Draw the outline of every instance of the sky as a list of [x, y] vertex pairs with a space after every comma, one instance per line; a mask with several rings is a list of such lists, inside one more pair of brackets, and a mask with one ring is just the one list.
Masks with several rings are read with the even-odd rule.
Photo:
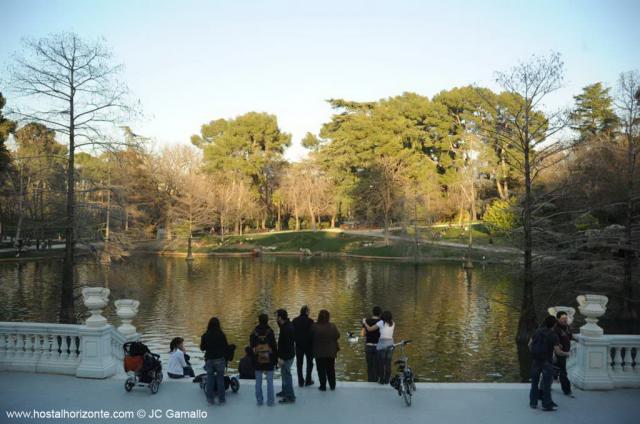
[[151, 137], [157, 147], [178, 143], [189, 144], [190, 136], [199, 132], [201, 125], [215, 119], [234, 117], [253, 110], [277, 115], [280, 128], [293, 135], [293, 145], [285, 154], [293, 161], [305, 156], [300, 141], [307, 131], [317, 134], [322, 124], [330, 120], [332, 111], [325, 100], [333, 97], [366, 102], [412, 91], [430, 97], [442, 90], [474, 83], [495, 89], [495, 71], [505, 71], [534, 54], [543, 56], [557, 50], [565, 62], [565, 86], [550, 99], [548, 108], [568, 106], [583, 86], [600, 81], [613, 86], [621, 72], [640, 68], [640, 57], [637, 48], [640, 37], [640, 0], [566, 1], [560, 0], [468, 1], [445, 0], [435, 1], [351, 1], [237, 0], [233, 1], [159, 0], [0, 0], [0, 81], [24, 37], [40, 38], [56, 32], [72, 31], [89, 40], [104, 36], [116, 59], [125, 66], [122, 78], [142, 105], [145, 118], [131, 125], [136, 133]]

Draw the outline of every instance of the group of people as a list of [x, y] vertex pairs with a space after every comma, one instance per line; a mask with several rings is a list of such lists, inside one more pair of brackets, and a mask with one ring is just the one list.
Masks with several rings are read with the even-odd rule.
[[[330, 312], [324, 309], [320, 311], [315, 321], [310, 317], [311, 312], [309, 306], [303, 306], [298, 316], [291, 320], [286, 309], [277, 309], [276, 314], [278, 336], [269, 323], [269, 316], [263, 313], [258, 316], [258, 323], [249, 336], [249, 345], [244, 348], [245, 355], [239, 362], [238, 370], [240, 379], [255, 379], [255, 399], [258, 405], [264, 405], [263, 380], [266, 380], [266, 404], [273, 407], [276, 397], [280, 397], [279, 404], [295, 403], [296, 397], [293, 381], [292, 367], [295, 359], [299, 387], [315, 385], [312, 375], [315, 360], [320, 391], [335, 390], [336, 386], [335, 360], [340, 349], [339, 343], [340, 333], [335, 324], [330, 321]], [[393, 335], [395, 328], [391, 313], [375, 306], [372, 317], [362, 320], [361, 334], [365, 339], [368, 381], [388, 385], [391, 375], [391, 351], [387, 348], [393, 345]], [[206, 375], [205, 394], [208, 402], [214, 405], [216, 396], [220, 404], [225, 403], [224, 374], [231, 347], [217, 317], [212, 317], [201, 339], [200, 348], [204, 353]], [[184, 348], [184, 339], [177, 337], [171, 341], [167, 376], [174, 378], [194, 377], [194, 373]], [[282, 391], [274, 394], [274, 370], [280, 367]]]
[[547, 316], [539, 329], [535, 331], [529, 342], [529, 346], [532, 356], [531, 386], [530, 393], [530, 407], [536, 409], [540, 400], [544, 411], [555, 411], [558, 406], [551, 397], [551, 387], [556, 371], [563, 392], [566, 396], [573, 397], [571, 386], [567, 373], [566, 361], [570, 354], [571, 341], [574, 337], [568, 322], [567, 312], [561, 311], [554, 316]]

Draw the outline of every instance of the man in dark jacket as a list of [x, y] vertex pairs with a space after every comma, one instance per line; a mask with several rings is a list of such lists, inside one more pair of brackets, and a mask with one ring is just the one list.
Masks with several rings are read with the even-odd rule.
[[[302, 387], [305, 385], [309, 386], [315, 384], [312, 379], [313, 363], [313, 356], [311, 332], [314, 322], [309, 316], [311, 311], [306, 305], [301, 308], [299, 316], [292, 320], [295, 332], [295, 336], [296, 362], [299, 386]], [[303, 377], [303, 362], [306, 357], [306, 381]]]
[[[377, 352], [377, 344], [380, 337], [380, 330], [372, 331], [368, 331], [362, 326], [361, 336], [365, 337], [365, 354], [367, 369], [368, 382], [378, 382], [378, 367], [376, 362]], [[382, 313], [382, 309], [378, 306], [373, 307], [373, 315], [366, 320], [368, 326], [375, 326], [378, 321], [380, 321], [380, 316]]]
[[291, 403], [295, 402], [295, 396], [291, 371], [292, 366], [295, 355], [294, 338], [295, 331], [293, 325], [289, 319], [287, 311], [280, 308], [277, 312], [277, 321], [280, 328], [278, 342], [278, 363], [281, 369], [282, 385], [282, 390], [278, 395], [282, 397], [279, 403]]
[[250, 345], [254, 352], [254, 364], [256, 381], [255, 386], [256, 401], [259, 406], [263, 404], [262, 380], [263, 374], [266, 374], [267, 384], [267, 405], [274, 406], [275, 400], [273, 382], [273, 375], [277, 360], [277, 346], [274, 333], [268, 323], [268, 314], [261, 314], [259, 317], [259, 323], [250, 336]]
[[[553, 375], [553, 366], [552, 364], [554, 352], [558, 358], [569, 356], [569, 352], [563, 352], [561, 348], [560, 341], [553, 329], [556, 323], [556, 318], [553, 316], [547, 316], [539, 329], [535, 331], [529, 343], [532, 356], [531, 387], [530, 394], [530, 408], [536, 408], [541, 397], [543, 410], [548, 411], [555, 411], [557, 406], [553, 401], [551, 397], [551, 386]], [[540, 378], [542, 374], [542, 381], [540, 385]]]

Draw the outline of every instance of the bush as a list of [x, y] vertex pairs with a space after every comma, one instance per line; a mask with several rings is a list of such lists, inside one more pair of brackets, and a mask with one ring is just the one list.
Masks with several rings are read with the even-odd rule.
[[587, 213], [578, 217], [575, 222], [575, 226], [578, 231], [583, 231], [591, 229], [596, 229], [600, 227], [598, 219], [589, 213]]
[[504, 234], [513, 230], [518, 225], [518, 218], [514, 210], [513, 204], [512, 202], [498, 199], [493, 201], [486, 211], [483, 217], [484, 224], [486, 225], [493, 234]]

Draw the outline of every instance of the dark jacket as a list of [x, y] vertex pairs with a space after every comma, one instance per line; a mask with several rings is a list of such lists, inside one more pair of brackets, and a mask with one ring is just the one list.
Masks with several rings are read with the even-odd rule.
[[315, 358], [335, 358], [339, 349], [338, 341], [340, 334], [334, 323], [320, 324], [316, 323], [313, 327], [312, 332], [312, 338], [313, 354]]
[[277, 346], [274, 332], [268, 324], [264, 326], [258, 325], [251, 334], [249, 340], [251, 348], [255, 348], [259, 343], [259, 337], [266, 335], [266, 341], [271, 348], [270, 363], [268, 364], [258, 364], [256, 355], [253, 356], [255, 370], [264, 371], [273, 371], [277, 362]]
[[295, 357], [294, 334], [295, 332], [294, 327], [290, 320], [287, 319], [283, 324], [279, 325], [280, 327], [279, 335], [278, 340], [278, 357], [284, 360], [288, 360]]
[[555, 325], [554, 330], [559, 339], [561, 345], [564, 352], [569, 352], [571, 347], [571, 340], [573, 339], [573, 335], [570, 327], [561, 325], [559, 323]]
[[295, 340], [296, 348], [306, 351], [310, 350], [312, 346], [312, 338], [311, 333], [314, 321], [306, 315], [300, 315], [293, 319], [292, 323], [294, 327], [295, 331]]
[[207, 332], [201, 336], [201, 340], [200, 349], [205, 352], [205, 360], [217, 359], [226, 357], [228, 350], [228, 345], [226, 337], [223, 332], [219, 332], [211, 334]]

